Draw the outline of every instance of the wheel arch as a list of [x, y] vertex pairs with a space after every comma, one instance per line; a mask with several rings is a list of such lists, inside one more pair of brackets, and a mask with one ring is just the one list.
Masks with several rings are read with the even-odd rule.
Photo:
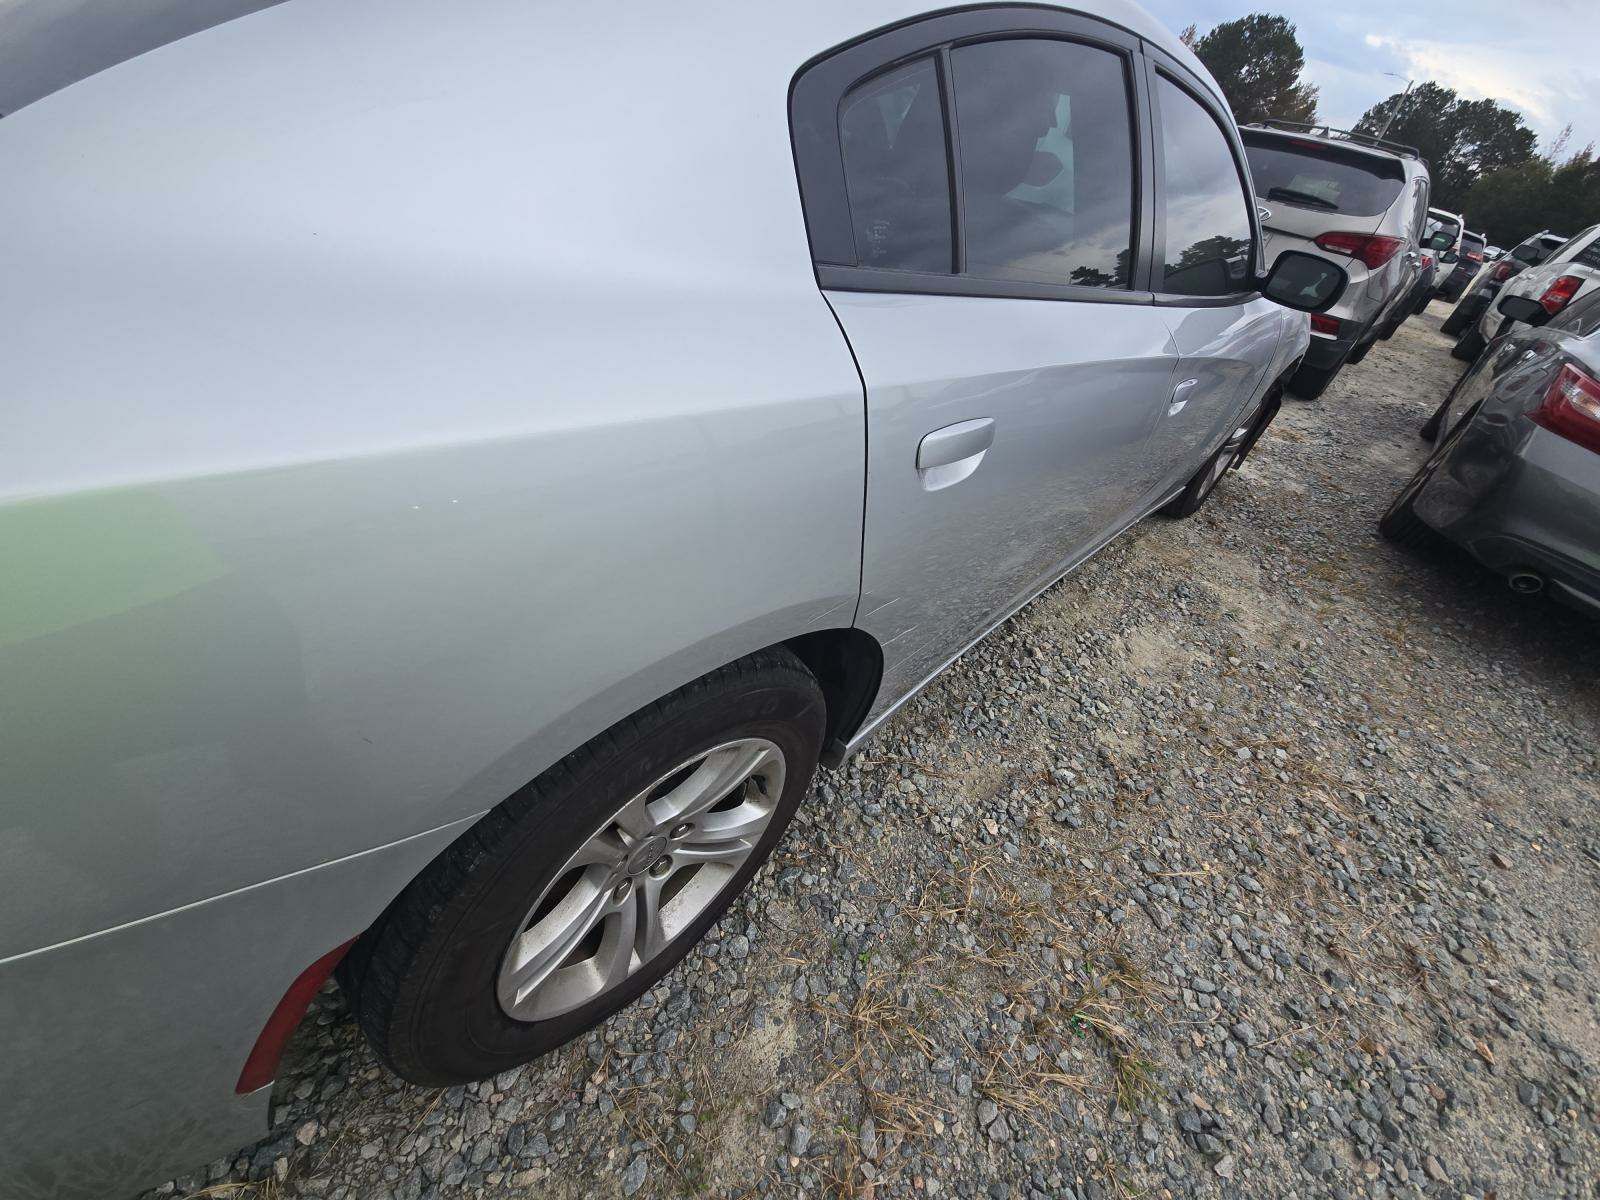
[[818, 679], [827, 701], [827, 727], [821, 761], [824, 766], [837, 768], [845, 761], [847, 745], [864, 721], [878, 692], [882, 680], [884, 657], [880, 645], [872, 635], [857, 627], [846, 627], [805, 634], [781, 643], [800, 658]]

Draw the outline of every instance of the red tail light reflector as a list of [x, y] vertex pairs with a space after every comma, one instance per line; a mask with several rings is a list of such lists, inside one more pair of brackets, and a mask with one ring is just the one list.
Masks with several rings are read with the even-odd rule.
[[315, 995], [354, 943], [353, 938], [330, 951], [306, 968], [289, 987], [269, 1017], [247, 1059], [236, 1084], [237, 1094], [247, 1094], [269, 1084], [274, 1080], [283, 1051]]
[[1339, 319], [1325, 314], [1312, 314], [1310, 324], [1314, 333], [1336, 336], [1340, 333], [1341, 323]]
[[1565, 308], [1582, 287], [1582, 280], [1578, 277], [1568, 275], [1556, 279], [1540, 298], [1540, 303], [1550, 314], [1555, 315]]
[[1352, 232], [1327, 232], [1314, 239], [1314, 244], [1325, 251], [1344, 255], [1360, 260], [1370, 269], [1377, 269], [1390, 261], [1403, 245], [1402, 239], [1381, 235], [1369, 235]]
[[1540, 406], [1529, 415], [1535, 422], [1548, 430], [1593, 452], [1600, 453], [1600, 381], [1569, 362], [1562, 369], [1547, 391]]
[[1491, 277], [1495, 282], [1503, 282], [1511, 278], [1516, 269], [1511, 262], [1502, 262], [1495, 267]]

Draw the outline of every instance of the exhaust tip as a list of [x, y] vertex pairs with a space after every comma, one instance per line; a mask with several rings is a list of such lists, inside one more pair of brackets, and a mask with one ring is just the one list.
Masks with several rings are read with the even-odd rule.
[[1509, 586], [1514, 592], [1525, 595], [1532, 595], [1541, 592], [1546, 584], [1542, 576], [1530, 571], [1516, 571], [1509, 575], [1507, 581]]

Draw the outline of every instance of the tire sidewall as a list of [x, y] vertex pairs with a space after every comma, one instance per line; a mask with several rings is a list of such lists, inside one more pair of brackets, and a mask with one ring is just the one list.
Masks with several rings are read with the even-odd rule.
[[[391, 1065], [409, 1080], [440, 1085], [487, 1077], [564, 1044], [639, 997], [688, 953], [765, 862], [811, 785], [824, 731], [824, 700], [811, 677], [797, 666], [790, 670], [763, 670], [740, 686], [679, 694], [688, 703], [657, 706], [627, 738], [600, 738], [598, 751], [586, 751], [577, 767], [559, 773], [554, 786], [540, 787], [543, 777], [507, 804], [521, 800], [514, 823], [439, 914], [398, 990], [387, 1037]], [[501, 1009], [495, 989], [502, 958], [535, 901], [573, 852], [632, 797], [673, 768], [718, 744], [744, 737], [764, 737], [778, 746], [785, 757], [785, 787], [762, 839], [715, 900], [652, 962], [619, 987], [570, 1012], [539, 1022], [516, 1022]]]

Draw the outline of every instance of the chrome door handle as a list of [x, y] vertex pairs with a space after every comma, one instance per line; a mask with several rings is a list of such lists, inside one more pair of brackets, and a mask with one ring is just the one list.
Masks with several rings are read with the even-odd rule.
[[916, 466], [924, 489], [932, 491], [959, 482], [973, 473], [994, 441], [995, 423], [993, 418], [978, 418], [953, 424], [928, 433], [920, 441], [916, 457]]
[[1188, 402], [1200, 382], [1198, 378], [1190, 378], [1182, 381], [1174, 387], [1173, 398], [1167, 410], [1167, 416], [1174, 416], [1181, 412]]

